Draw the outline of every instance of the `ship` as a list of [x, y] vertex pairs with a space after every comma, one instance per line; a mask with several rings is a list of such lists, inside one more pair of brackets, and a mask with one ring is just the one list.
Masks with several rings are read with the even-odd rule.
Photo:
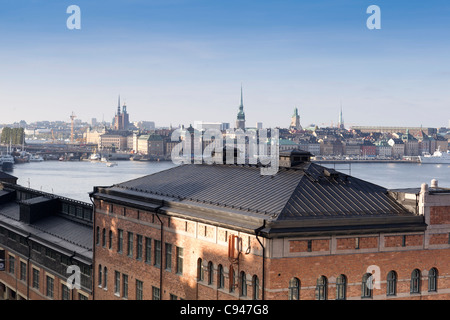
[[14, 157], [9, 154], [5, 154], [7, 155], [1, 155], [0, 158], [0, 168], [4, 171], [8, 171], [12, 170], [13, 166], [15, 162]]
[[441, 151], [439, 146], [438, 149], [432, 154], [428, 153], [424, 153], [422, 156], [418, 156], [421, 163], [432, 164], [450, 164], [450, 151], [448, 150], [445, 152]]

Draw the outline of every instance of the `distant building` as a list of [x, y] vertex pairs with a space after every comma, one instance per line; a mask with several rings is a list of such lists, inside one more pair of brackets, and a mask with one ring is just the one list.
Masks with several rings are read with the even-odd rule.
[[119, 131], [128, 129], [130, 125], [129, 119], [129, 115], [127, 112], [127, 108], [125, 104], [122, 107], [122, 113], [121, 110], [120, 101], [120, 97], [119, 95], [118, 101], [118, 105], [116, 114], [114, 120], [114, 130], [118, 130]]
[[392, 157], [399, 159], [403, 158], [405, 154], [405, 145], [402, 139], [392, 138], [388, 140], [388, 144], [392, 147]]
[[155, 130], [155, 122], [151, 121], [138, 121], [133, 123], [136, 128], [143, 130]]
[[240, 129], [245, 130], [245, 116], [243, 102], [243, 98], [242, 85], [241, 87], [241, 97], [239, 109], [237, 116], [235, 127], [236, 129]]
[[164, 143], [163, 139], [160, 135], [154, 134], [150, 134], [146, 135], [140, 135], [138, 139], [138, 147], [137, 152], [140, 154], [151, 156], [164, 156]]
[[300, 122], [300, 116], [299, 116], [297, 107], [294, 108], [294, 113], [291, 118], [291, 122], [289, 128], [292, 132], [292, 130], [298, 131], [302, 130], [302, 128]]
[[374, 132], [387, 133], [401, 133], [405, 134], [408, 130], [410, 134], [415, 135], [419, 133], [420, 131], [424, 131], [427, 135], [433, 135], [437, 133], [437, 128], [433, 128], [411, 127], [398, 127], [378, 126], [352, 126], [351, 129], [354, 130], [359, 131], [362, 133], [370, 133]]
[[[112, 132], [107, 132], [101, 135], [100, 136], [99, 148], [102, 149], [114, 149], [120, 151], [124, 151], [128, 149], [128, 136], [133, 134], [132, 133], [115, 131], [110, 131]], [[131, 145], [130, 148], [131, 150]]]

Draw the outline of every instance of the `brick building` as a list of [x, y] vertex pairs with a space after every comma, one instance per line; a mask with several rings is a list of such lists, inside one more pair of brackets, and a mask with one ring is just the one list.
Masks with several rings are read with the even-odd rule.
[[[92, 285], [91, 280], [93, 229], [92, 224], [92, 205], [27, 188], [14, 184], [2, 182], [0, 188], [0, 259], [4, 259], [4, 268], [0, 268], [0, 299], [17, 300], [87, 300], [92, 299]], [[68, 279], [72, 273], [66, 273], [69, 267], [78, 270], [80, 288], [71, 290], [68, 283]]]
[[214, 165], [194, 164], [184, 165], [109, 187], [95, 187], [91, 194], [94, 204], [94, 236], [93, 299], [100, 299], [333, 299], [448, 299], [450, 295], [450, 190], [426, 185], [419, 189], [389, 190], [301, 159], [295, 151], [290, 153], [280, 153], [280, 169], [274, 177], [261, 175], [259, 166], [241, 165]]

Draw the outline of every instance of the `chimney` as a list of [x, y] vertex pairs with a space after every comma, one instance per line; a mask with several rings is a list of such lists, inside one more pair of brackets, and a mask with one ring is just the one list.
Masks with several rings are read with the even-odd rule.
[[310, 152], [301, 150], [299, 149], [290, 149], [292, 150], [288, 150], [279, 152], [279, 166], [282, 167], [294, 167], [301, 164], [305, 162], [309, 162], [312, 155]]
[[438, 188], [438, 180], [434, 179], [432, 179], [431, 182], [431, 187], [434, 188]]

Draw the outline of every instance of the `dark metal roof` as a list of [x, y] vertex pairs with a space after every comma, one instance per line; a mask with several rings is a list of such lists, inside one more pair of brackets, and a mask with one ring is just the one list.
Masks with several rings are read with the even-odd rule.
[[[385, 188], [310, 162], [306, 162], [291, 168], [280, 168], [276, 175], [260, 175], [260, 167], [245, 165], [216, 165], [196, 164], [182, 165], [163, 171], [118, 184], [98, 192], [125, 198], [135, 196], [146, 198], [166, 197], [166, 201], [177, 203], [176, 208], [181, 204], [191, 207], [221, 210], [225, 212], [233, 211], [242, 217], [252, 218], [256, 217], [273, 222], [299, 222], [309, 220], [339, 219], [344, 218], [348, 219], [363, 218], [367, 221], [374, 217], [394, 218], [399, 217], [412, 218], [416, 222], [420, 220], [390, 196]], [[202, 215], [197, 212], [194, 216], [198, 217]], [[226, 218], [220, 217], [221, 221]]]

